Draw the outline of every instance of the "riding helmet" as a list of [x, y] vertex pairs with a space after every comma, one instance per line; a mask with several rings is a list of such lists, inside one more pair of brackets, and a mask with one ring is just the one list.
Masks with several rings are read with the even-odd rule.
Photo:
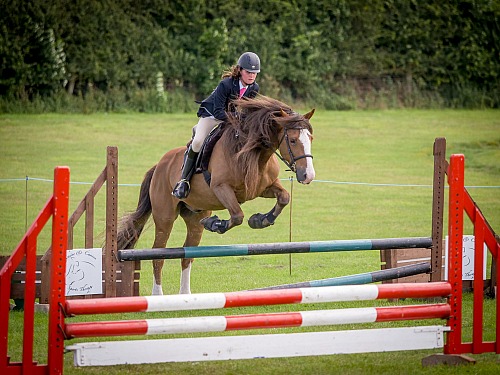
[[252, 52], [245, 52], [240, 56], [237, 64], [243, 69], [247, 70], [249, 72], [255, 73], [259, 73], [260, 71], [260, 59], [257, 54], [256, 54]]

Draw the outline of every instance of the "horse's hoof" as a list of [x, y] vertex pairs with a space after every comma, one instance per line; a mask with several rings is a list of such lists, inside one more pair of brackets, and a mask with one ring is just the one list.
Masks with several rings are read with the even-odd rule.
[[272, 222], [268, 220], [268, 215], [270, 214], [262, 214], [258, 213], [251, 216], [248, 221], [249, 226], [253, 229], [262, 229], [270, 226], [274, 224], [273, 220]]
[[253, 229], [260, 229], [264, 228], [263, 224], [263, 220], [265, 217], [265, 215], [258, 213], [251, 216], [248, 221], [249, 226]]
[[215, 216], [205, 218], [200, 221], [200, 222], [204, 227], [207, 230], [221, 234], [225, 233], [228, 230], [229, 222], [228, 220], [223, 220], [219, 219], [217, 215], [213, 215]]
[[162, 286], [155, 283], [154, 283], [152, 291], [152, 295], [163, 295]]

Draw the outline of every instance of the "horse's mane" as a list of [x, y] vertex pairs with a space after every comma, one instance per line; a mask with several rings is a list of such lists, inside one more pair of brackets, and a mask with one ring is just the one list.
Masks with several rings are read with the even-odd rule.
[[[302, 115], [295, 112], [287, 105], [275, 99], [261, 95], [251, 99], [245, 98], [236, 100], [232, 103], [237, 107], [238, 116], [230, 116], [223, 136], [220, 141], [227, 155], [234, 156], [235, 163], [229, 165], [235, 171], [245, 171], [245, 185], [248, 196], [255, 194], [259, 180], [259, 160], [262, 152], [272, 153], [278, 142], [278, 134], [282, 128], [307, 128], [312, 134], [312, 128], [308, 120]], [[282, 117], [284, 111], [288, 116]]]

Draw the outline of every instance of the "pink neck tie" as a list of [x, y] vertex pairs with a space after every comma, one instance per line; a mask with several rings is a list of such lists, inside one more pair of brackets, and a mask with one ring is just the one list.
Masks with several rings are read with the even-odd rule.
[[246, 87], [244, 87], [240, 89], [239, 96], [240, 98], [243, 97], [244, 94], [246, 90]]

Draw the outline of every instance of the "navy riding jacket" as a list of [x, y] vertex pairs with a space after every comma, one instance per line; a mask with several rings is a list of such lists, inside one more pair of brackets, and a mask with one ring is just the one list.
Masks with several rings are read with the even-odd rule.
[[[238, 98], [240, 89], [239, 82], [239, 78], [228, 77], [221, 80], [219, 84], [209, 96], [201, 102], [199, 109], [197, 113], [198, 117], [208, 117], [213, 116], [217, 119], [223, 121], [227, 120], [227, 116], [226, 112], [230, 112], [232, 111], [229, 107], [230, 101]], [[259, 90], [259, 85], [255, 82], [252, 84], [248, 85], [243, 97], [255, 98]]]

